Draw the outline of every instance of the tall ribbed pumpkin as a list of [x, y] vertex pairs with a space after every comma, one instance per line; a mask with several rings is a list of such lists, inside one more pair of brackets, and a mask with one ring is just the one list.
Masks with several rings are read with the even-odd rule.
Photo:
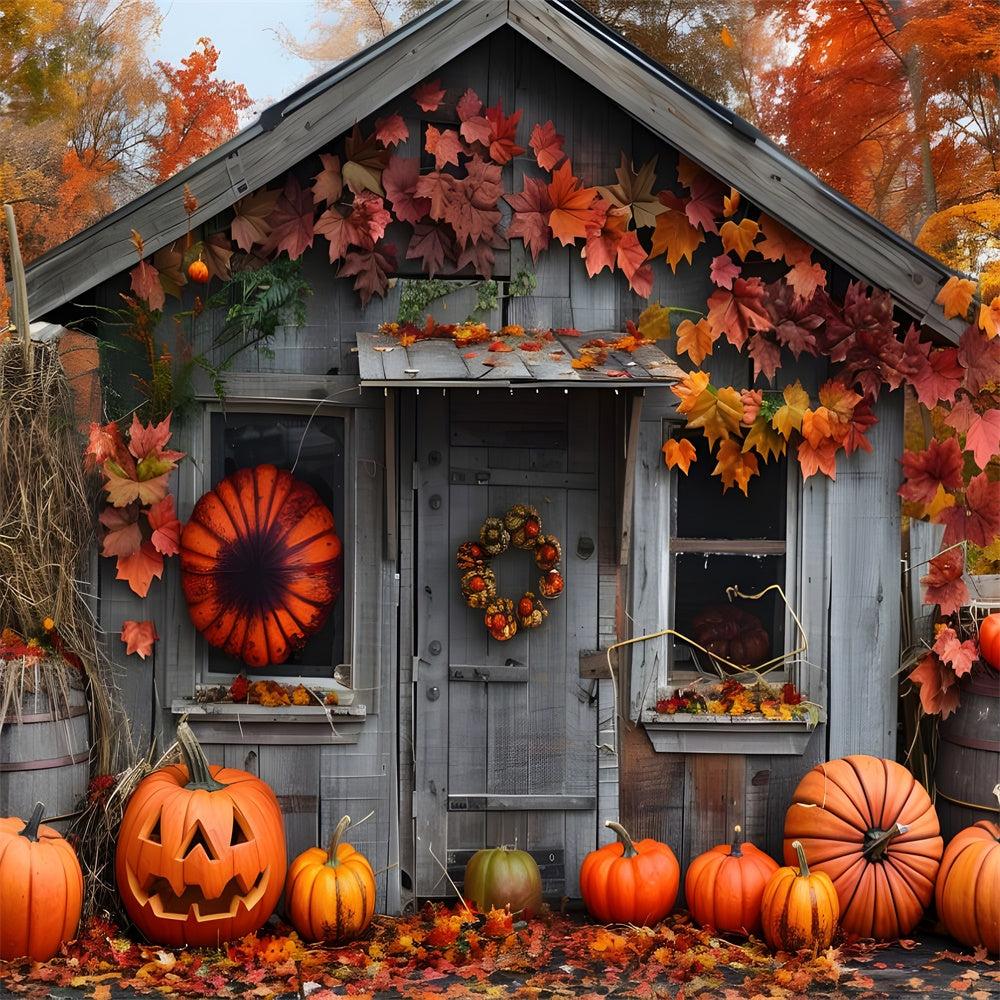
[[84, 884], [81, 867], [73, 848], [56, 830], [41, 824], [43, 805], [39, 802], [27, 823], [16, 817], [0, 818], [0, 959], [7, 961], [24, 957], [43, 962], [55, 956], [63, 942], [75, 937], [82, 910]]
[[784, 858], [789, 865], [794, 859], [793, 841], [801, 842], [812, 869], [825, 872], [831, 877], [839, 898], [841, 929], [850, 936], [888, 941], [904, 938], [916, 925], [932, 898], [943, 848], [937, 814], [927, 792], [906, 768], [891, 760], [864, 755], [855, 755], [815, 765], [803, 778], [794, 792], [784, 825]]
[[774, 950], [793, 952], [803, 949], [811, 949], [814, 954], [829, 947], [837, 930], [839, 911], [839, 900], [831, 879], [825, 872], [811, 871], [802, 845], [796, 840], [791, 845], [797, 865], [780, 867], [770, 876], [764, 888], [761, 900], [762, 928], [766, 942]]
[[273, 465], [262, 465], [235, 472], [198, 500], [180, 539], [181, 584], [193, 623], [210, 644], [254, 667], [282, 663], [323, 626], [342, 588], [342, 549], [332, 514], [312, 487]]

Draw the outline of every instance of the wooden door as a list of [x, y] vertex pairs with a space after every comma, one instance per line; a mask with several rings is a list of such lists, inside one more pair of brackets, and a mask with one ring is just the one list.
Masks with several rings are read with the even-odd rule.
[[[416, 655], [414, 699], [416, 899], [453, 896], [469, 857], [479, 848], [509, 845], [531, 852], [540, 865], [546, 897], [578, 896], [578, 865], [597, 842], [599, 777], [608, 773], [599, 760], [599, 720], [613, 710], [596, 682], [580, 678], [579, 653], [598, 647], [602, 517], [612, 508], [609, 483], [602, 483], [602, 427], [598, 391], [508, 393], [465, 390], [423, 394], [417, 401], [416, 522]], [[503, 517], [514, 504], [528, 504], [539, 513], [543, 532], [560, 540], [565, 591], [558, 599], [544, 602], [549, 613], [541, 625], [499, 642], [488, 636], [483, 612], [469, 607], [462, 597], [455, 553], [462, 542], [476, 540], [487, 517]], [[538, 591], [539, 570], [529, 552], [512, 546], [490, 561], [501, 594], [515, 602], [525, 590]]]

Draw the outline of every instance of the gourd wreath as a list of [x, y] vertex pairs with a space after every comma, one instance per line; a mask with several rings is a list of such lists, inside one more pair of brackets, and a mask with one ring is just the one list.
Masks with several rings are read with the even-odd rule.
[[210, 644], [254, 667], [282, 663], [322, 628], [342, 589], [342, 549], [332, 514], [312, 487], [273, 465], [262, 465], [237, 471], [199, 499], [180, 538], [181, 585], [193, 623]]
[[563, 591], [564, 581], [557, 568], [562, 556], [561, 546], [555, 535], [544, 535], [537, 510], [529, 505], [515, 503], [502, 518], [488, 517], [479, 531], [478, 540], [461, 543], [457, 551], [457, 564], [461, 575], [460, 588], [463, 599], [469, 607], [484, 611], [484, 622], [491, 637], [499, 641], [504, 641], [514, 636], [519, 628], [534, 628], [540, 626], [549, 612], [534, 591], [526, 590], [516, 602], [498, 593], [496, 576], [490, 565], [491, 559], [501, 555], [512, 545], [531, 554], [535, 564], [542, 572], [537, 585], [539, 595], [547, 599], [557, 598]]

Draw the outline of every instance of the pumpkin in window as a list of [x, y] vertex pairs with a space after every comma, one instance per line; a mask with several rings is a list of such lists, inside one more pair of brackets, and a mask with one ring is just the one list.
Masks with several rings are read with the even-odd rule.
[[323, 626], [342, 588], [343, 567], [341, 542], [335, 530], [334, 516], [311, 486], [270, 464], [237, 470], [198, 500], [180, 539], [181, 583], [192, 621], [210, 644], [254, 667], [283, 663]]
[[735, 605], [719, 605], [705, 608], [694, 617], [692, 624], [692, 639], [700, 646], [715, 656], [739, 667], [755, 668], [765, 662], [770, 655], [771, 647], [770, 637], [759, 618]]
[[186, 721], [178, 724], [177, 735], [184, 763], [166, 765], [146, 775], [129, 798], [120, 825], [115, 858], [117, 889], [129, 917], [150, 942], [169, 947], [217, 947], [220, 943], [255, 933], [272, 914], [283, 891], [286, 869], [286, 847], [283, 815], [273, 791], [264, 781], [244, 770], [209, 765], [202, 749]]
[[472, 569], [463, 574], [460, 584], [461, 594], [467, 605], [474, 608], [484, 608], [496, 596], [497, 588], [495, 574], [487, 567]]
[[504, 641], [511, 638], [516, 634], [517, 626], [514, 604], [509, 598], [496, 598], [487, 605], [484, 617], [485, 624], [491, 637], [499, 641]]

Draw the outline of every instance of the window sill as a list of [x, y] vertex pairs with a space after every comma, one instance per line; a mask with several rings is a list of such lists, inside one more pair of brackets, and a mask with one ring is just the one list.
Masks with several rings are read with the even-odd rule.
[[189, 697], [172, 701], [171, 710], [174, 716], [187, 715], [188, 722], [200, 742], [210, 744], [237, 744], [263, 742], [278, 745], [356, 744], [367, 715], [366, 707], [362, 704], [331, 706], [312, 705], [270, 706], [221, 702], [199, 702]]
[[805, 721], [782, 721], [762, 718], [680, 714], [665, 716], [647, 709], [639, 718], [656, 752], [693, 753], [766, 754], [800, 755], [804, 753], [815, 728]]

